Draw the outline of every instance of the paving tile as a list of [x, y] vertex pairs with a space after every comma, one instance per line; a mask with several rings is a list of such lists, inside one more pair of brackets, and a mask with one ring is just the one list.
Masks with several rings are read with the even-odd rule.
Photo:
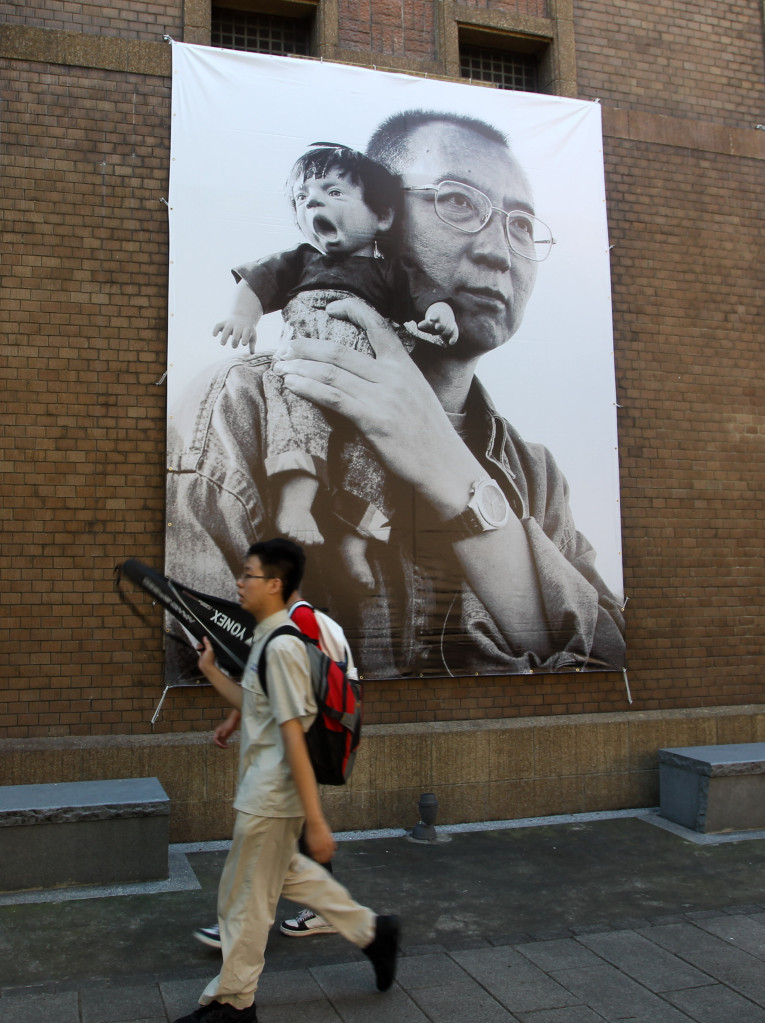
[[439, 955], [433, 955], [403, 958], [399, 963], [397, 973], [396, 982], [407, 991], [418, 989], [438, 986], [449, 983], [457, 983], [465, 978], [465, 973], [457, 963], [446, 952]]
[[688, 961], [690, 955], [713, 954], [728, 946], [701, 926], [685, 921], [677, 924], [668, 924], [642, 929], [640, 933], [645, 938], [680, 956]]
[[374, 986], [374, 975], [369, 963], [355, 962], [337, 966], [323, 966], [312, 968], [310, 972], [321, 988], [324, 997], [344, 1023], [427, 1023], [428, 1018], [422, 1014], [407, 993], [396, 983], [389, 992], [379, 993]]
[[579, 941], [596, 954], [651, 990], [657, 992], [688, 988], [709, 984], [710, 979], [707, 974], [691, 966], [670, 952], [658, 947], [642, 935], [629, 931], [580, 936]]
[[527, 957], [531, 961], [540, 969], [545, 971], [560, 970], [595, 965], [600, 962], [599, 958], [592, 952], [575, 939], [570, 938], [544, 942], [538, 942], [516, 946], [516, 951]]
[[710, 933], [746, 952], [765, 960], [765, 921], [759, 917], [739, 915], [733, 916], [719, 917], [699, 922], [698, 926]]
[[568, 991], [535, 965], [522, 957], [512, 949], [495, 949], [490, 951], [453, 953], [453, 957], [460, 966], [469, 973], [496, 999], [513, 1012], [530, 1011], [538, 1009], [563, 1007], [576, 1002]]
[[[517, 1023], [518, 1018], [499, 1003], [476, 982], [466, 976], [465, 981], [455, 984], [447, 984], [437, 988], [420, 989], [412, 992], [412, 997], [426, 1015], [422, 1017], [441, 1023]], [[410, 1023], [409, 1017], [402, 1016], [396, 1023]]]
[[586, 1005], [609, 1021], [628, 1020], [632, 1023], [688, 1023], [688, 1016], [674, 1008], [659, 996], [649, 991], [614, 967], [604, 964], [598, 966], [554, 972], [551, 976], [574, 995], [574, 1004]]
[[328, 1002], [322, 1000], [311, 1003], [268, 1005], [261, 1008], [258, 1002], [258, 1015], [259, 1023], [342, 1023], [342, 1019]]
[[322, 990], [308, 970], [269, 971], [266, 969], [260, 979], [256, 1000], [259, 1011], [262, 1006], [273, 1006], [287, 1004], [296, 1006], [306, 1002], [313, 1003], [320, 1000], [324, 997]]
[[441, 938], [441, 942], [446, 950], [452, 951], [469, 950], [474, 949], [489, 948], [493, 946], [486, 939], [476, 936], [457, 934], [452, 935], [446, 935]]
[[80, 990], [82, 1023], [125, 1023], [129, 1021], [153, 1019], [164, 1019], [165, 1009], [157, 982], [126, 986], [108, 982], [100, 982], [96, 985], [82, 986]]
[[716, 985], [666, 993], [664, 997], [678, 1008], [685, 1012], [697, 1023], [765, 1023], [765, 1010], [739, 994], [722, 985]]
[[371, 963], [366, 961], [337, 965], [328, 965], [312, 967], [309, 972], [313, 979], [317, 982], [325, 996], [333, 1000], [358, 996], [379, 997], [380, 993], [376, 991], [374, 973]]
[[330, 1000], [333, 1009], [344, 1023], [429, 1023], [429, 1017], [420, 1010], [413, 999], [400, 988], [396, 987], [384, 993], [376, 992], [368, 996], [352, 996]]
[[732, 988], [758, 1004], [765, 1007], [765, 962], [719, 938], [701, 927], [688, 924], [654, 928], [643, 932], [646, 937], [679, 956], [706, 973], [713, 979]]
[[199, 1003], [199, 998], [210, 978], [209, 973], [202, 977], [191, 978], [179, 980], [160, 981], [158, 985], [167, 1017], [171, 1021], [196, 1009]]
[[422, 945], [406, 946], [402, 953], [402, 958], [412, 957], [422, 955], [438, 954], [445, 951], [444, 946], [440, 944], [426, 944]]
[[55, 1023], [79, 1023], [78, 991], [66, 991], [59, 993], [36, 993], [28, 994], [16, 993], [0, 997], [0, 1019], [5, 1023], [29, 1023], [36, 1020], [55, 1020]]
[[518, 1014], [519, 1023], [602, 1023], [604, 1017], [585, 1006], [570, 1006], [563, 1009], [544, 1010]]

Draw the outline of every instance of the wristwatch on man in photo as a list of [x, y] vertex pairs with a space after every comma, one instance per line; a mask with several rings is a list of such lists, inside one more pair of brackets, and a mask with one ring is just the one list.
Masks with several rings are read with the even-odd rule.
[[444, 523], [443, 530], [452, 534], [459, 539], [471, 537], [502, 528], [508, 523], [511, 511], [507, 498], [497, 483], [488, 476], [473, 482], [467, 506], [463, 512]]

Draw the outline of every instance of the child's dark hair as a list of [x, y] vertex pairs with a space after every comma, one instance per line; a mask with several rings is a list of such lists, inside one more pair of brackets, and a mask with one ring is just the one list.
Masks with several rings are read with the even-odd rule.
[[308, 151], [297, 160], [290, 173], [286, 185], [288, 195], [294, 209], [293, 189], [298, 184], [312, 178], [322, 179], [331, 171], [339, 171], [350, 181], [361, 188], [365, 204], [378, 216], [383, 216], [391, 210], [394, 215], [394, 223], [398, 222], [402, 206], [402, 190], [400, 178], [383, 166], [362, 153], [338, 144], [318, 142], [312, 144]]
[[258, 556], [267, 576], [282, 579], [282, 593], [285, 601], [300, 587], [305, 567], [305, 554], [301, 546], [286, 538], [277, 537], [272, 539], [253, 543], [248, 549], [247, 557]]

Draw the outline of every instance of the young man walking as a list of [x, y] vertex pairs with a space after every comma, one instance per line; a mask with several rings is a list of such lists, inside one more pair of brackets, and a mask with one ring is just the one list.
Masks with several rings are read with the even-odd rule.
[[[308, 602], [303, 600], [300, 592], [296, 591], [286, 597], [289, 617], [299, 630], [325, 652], [332, 656], [322, 645], [321, 632], [314, 608]], [[280, 933], [288, 937], [298, 937], [328, 935], [337, 933], [335, 928], [312, 910], [306, 907], [300, 910], [295, 917], [283, 920], [280, 925]], [[216, 727], [213, 733], [213, 741], [219, 748], [226, 749], [228, 745], [228, 740], [240, 726], [241, 714], [239, 710], [233, 709], [225, 720]], [[196, 927], [193, 932], [195, 938], [203, 944], [216, 949], [221, 949], [220, 929], [217, 920], [213, 925]], [[346, 654], [356, 678], [358, 677], [349, 648]], [[331, 859], [325, 863], [326, 869], [333, 874]], [[301, 838], [299, 845], [300, 852], [308, 852]]]
[[[258, 678], [257, 667], [264, 644], [275, 629], [289, 622], [285, 598], [300, 586], [305, 558], [300, 546], [280, 538], [251, 545], [237, 585], [241, 604], [257, 621], [252, 648], [240, 687], [216, 667], [212, 646], [206, 638], [200, 651], [199, 668], [220, 694], [242, 713], [239, 783], [234, 805], [237, 814], [232, 844], [220, 881], [218, 907], [223, 959], [222, 969], [202, 994], [199, 1008], [175, 1023], [257, 1023], [255, 994], [264, 962], [265, 947], [280, 895], [312, 907], [368, 956], [374, 966], [378, 990], [386, 990], [393, 984], [398, 946], [398, 918], [378, 915], [360, 904], [319, 864], [330, 859], [336, 846], [322, 810], [304, 735], [316, 713], [305, 644], [298, 636], [280, 635], [270, 643], [266, 652], [267, 696]], [[313, 860], [299, 853], [296, 845], [301, 832]]]

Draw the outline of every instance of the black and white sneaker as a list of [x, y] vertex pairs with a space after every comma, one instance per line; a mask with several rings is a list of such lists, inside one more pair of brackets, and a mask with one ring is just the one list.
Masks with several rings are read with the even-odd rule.
[[297, 937], [326, 934], [336, 934], [338, 930], [320, 916], [309, 909], [305, 907], [295, 918], [282, 921], [279, 931], [286, 936]]
[[207, 1004], [199, 1006], [195, 1011], [183, 1017], [177, 1019], [174, 1023], [225, 1023], [258, 1023], [255, 1004], [243, 1009], [237, 1009], [229, 1003], [222, 1003], [214, 1000]]
[[371, 961], [375, 970], [377, 990], [386, 991], [392, 986], [395, 976], [399, 945], [400, 922], [398, 917], [381, 915], [376, 917], [376, 927], [375, 936], [372, 942], [362, 950]]
[[219, 926], [217, 923], [209, 927], [204, 927], [196, 928], [193, 932], [194, 937], [203, 944], [213, 948], [221, 949], [221, 942]]

